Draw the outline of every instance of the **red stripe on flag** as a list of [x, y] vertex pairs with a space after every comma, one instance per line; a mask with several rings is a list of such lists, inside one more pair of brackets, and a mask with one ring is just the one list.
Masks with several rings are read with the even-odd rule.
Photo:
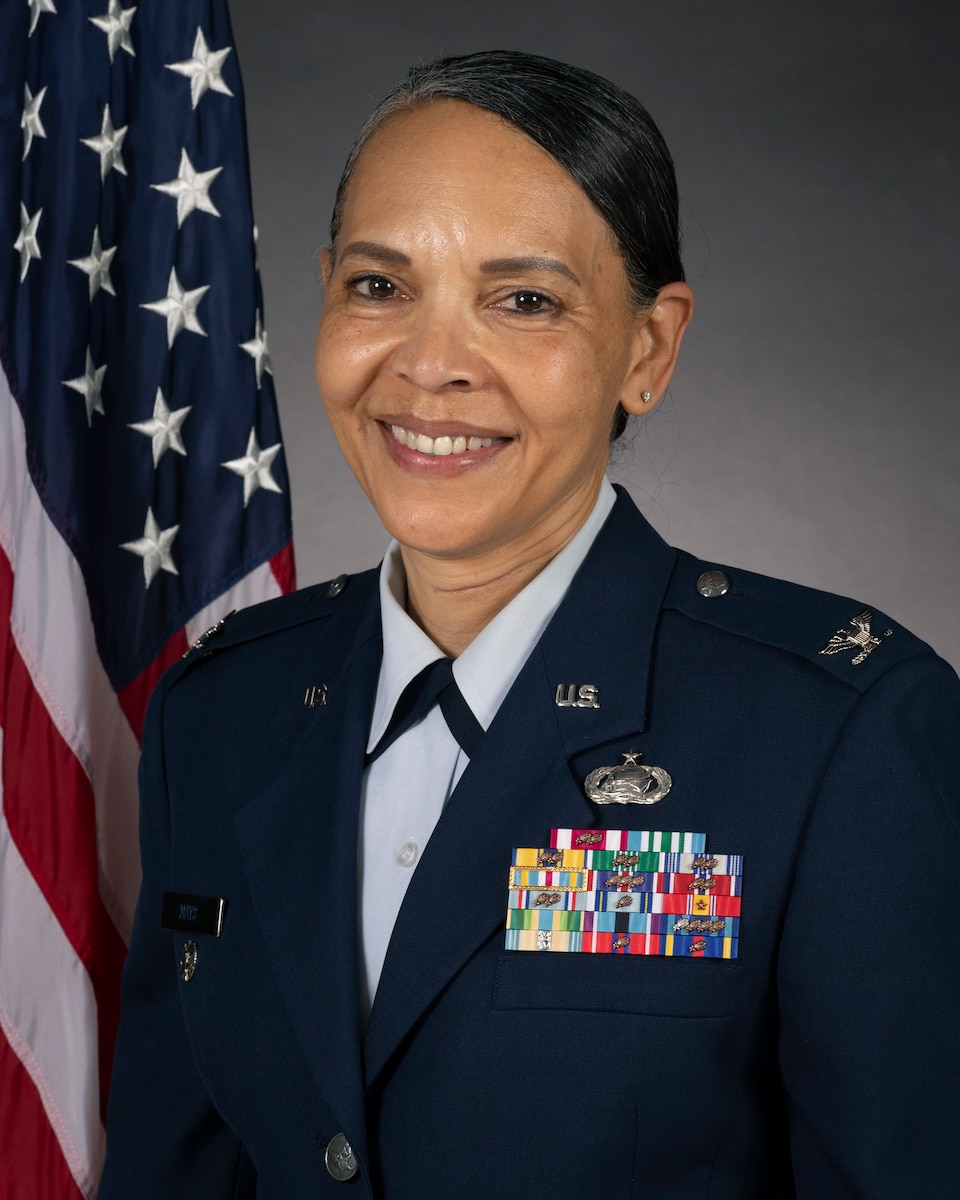
[[148, 667], [117, 693], [119, 702], [137, 739], [138, 743], [142, 741], [142, 730], [148, 704], [153, 689], [166, 669], [183, 656], [188, 648], [188, 644], [185, 632], [181, 629], [170, 638], [161, 653], [150, 663]]
[[101, 1108], [105, 1106], [119, 1013], [119, 982], [126, 948], [100, 898], [95, 801], [90, 782], [72, 751], [60, 735], [35, 688], [12, 637], [10, 618], [14, 576], [6, 555], [0, 549], [0, 627], [3, 691], [0, 712], [4, 733], [2, 772], [3, 807], [10, 833], [26, 865], [73, 948], [90, 975], [98, 1005]]
[[271, 569], [282, 592], [286, 593], [296, 589], [296, 573], [294, 552], [292, 542], [288, 542], [283, 548], [269, 560]]
[[3, 1116], [0, 1122], [0, 1195], [5, 1200], [82, 1200], [82, 1195], [67, 1166], [60, 1145], [47, 1117], [34, 1083], [4, 1036], [0, 1032], [0, 1094], [4, 1097]]

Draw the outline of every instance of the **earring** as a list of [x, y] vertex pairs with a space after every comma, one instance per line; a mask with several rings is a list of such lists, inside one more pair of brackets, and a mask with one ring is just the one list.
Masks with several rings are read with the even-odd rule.
[[641, 399], [644, 404], [650, 403], [652, 399], [652, 392], [646, 390], [641, 393]]

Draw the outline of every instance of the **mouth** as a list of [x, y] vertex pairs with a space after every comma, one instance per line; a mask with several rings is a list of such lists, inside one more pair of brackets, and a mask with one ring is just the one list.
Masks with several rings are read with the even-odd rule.
[[409, 449], [430, 457], [445, 457], [483, 450], [508, 439], [498, 437], [487, 437], [469, 436], [454, 432], [441, 434], [435, 437], [409, 430], [392, 423], [389, 427], [393, 440]]

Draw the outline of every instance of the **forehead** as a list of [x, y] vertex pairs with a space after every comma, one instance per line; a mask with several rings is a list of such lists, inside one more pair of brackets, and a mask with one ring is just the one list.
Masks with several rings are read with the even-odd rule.
[[410, 232], [432, 225], [462, 226], [461, 233], [497, 232], [502, 239], [575, 238], [586, 246], [614, 251], [613, 239], [607, 225], [579, 185], [556, 160], [528, 136], [497, 115], [456, 100], [444, 99], [417, 104], [388, 118], [369, 138], [358, 159], [345, 198], [342, 226], [354, 228], [358, 224], [400, 225]]

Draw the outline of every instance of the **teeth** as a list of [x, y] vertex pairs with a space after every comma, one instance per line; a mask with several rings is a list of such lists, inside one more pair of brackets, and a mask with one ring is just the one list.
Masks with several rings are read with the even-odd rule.
[[436, 438], [406, 430], [399, 426], [393, 424], [390, 429], [396, 441], [425, 455], [438, 456], [445, 456], [479, 450], [491, 446], [496, 439], [491, 438], [466, 437], [462, 435], [442, 435]]

